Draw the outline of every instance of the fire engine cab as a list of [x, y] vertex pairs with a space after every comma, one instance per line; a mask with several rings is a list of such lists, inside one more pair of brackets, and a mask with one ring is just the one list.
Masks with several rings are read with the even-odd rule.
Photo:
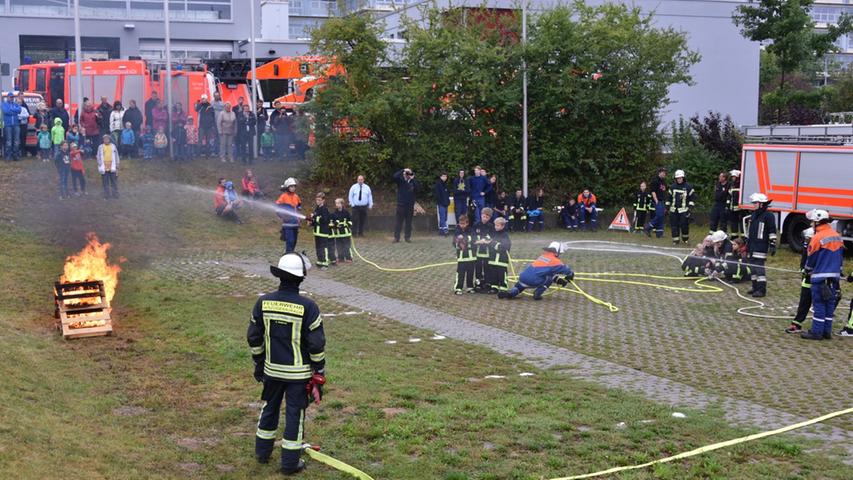
[[849, 249], [853, 243], [853, 124], [829, 124], [801, 126], [769, 126], [747, 127], [745, 131], [747, 143], [743, 146], [741, 170], [741, 209], [753, 209], [752, 205], [747, 203], [750, 194], [757, 192], [764, 193], [772, 201], [769, 210], [776, 213], [779, 231], [792, 249], [798, 251], [802, 248], [803, 232], [809, 225], [804, 212], [817, 208], [827, 210], [833, 220], [833, 227], [840, 232]]

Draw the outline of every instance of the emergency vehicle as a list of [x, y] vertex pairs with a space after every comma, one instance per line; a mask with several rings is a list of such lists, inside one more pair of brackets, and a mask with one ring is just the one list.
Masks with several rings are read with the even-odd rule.
[[817, 208], [827, 210], [833, 220], [833, 227], [840, 232], [849, 248], [853, 239], [853, 124], [830, 124], [828, 125], [747, 127], [745, 132], [748, 143], [743, 146], [741, 169], [741, 209], [753, 209], [748, 197], [755, 192], [764, 193], [772, 201], [769, 210], [776, 213], [777, 223], [781, 237], [794, 251], [802, 249], [803, 231], [810, 225], [805, 216], [806, 211]]
[[[42, 95], [36, 93], [24, 92], [24, 102], [26, 105], [30, 114], [27, 128], [26, 145], [22, 147], [22, 152], [24, 148], [31, 155], [35, 156], [38, 152], [37, 137], [38, 128], [35, 124], [36, 120], [35, 115], [38, 109], [38, 105], [46, 102]], [[2, 93], [2, 98], [6, 98], [8, 92], [4, 91]], [[19, 94], [18, 90], [12, 93]]]
[[[162, 78], [166, 75], [165, 66], [151, 64], [143, 60], [82, 61], [83, 96], [92, 100], [96, 106], [102, 97], [106, 97], [110, 102], [121, 100], [126, 106], [129, 100], [135, 100], [139, 108], [144, 111], [144, 103], [155, 90], [165, 100], [165, 85]], [[49, 106], [53, 106], [58, 98], [64, 100], [71, 116], [75, 116], [77, 111], [77, 89], [76, 62], [64, 63], [43, 62], [36, 64], [24, 65], [18, 68], [15, 75], [15, 82], [19, 90], [41, 94]], [[185, 69], [176, 67], [172, 72], [172, 92], [173, 104], [181, 103], [188, 115], [195, 117], [194, 105], [203, 94], [212, 99], [212, 94], [216, 89], [216, 81], [203, 64]]]

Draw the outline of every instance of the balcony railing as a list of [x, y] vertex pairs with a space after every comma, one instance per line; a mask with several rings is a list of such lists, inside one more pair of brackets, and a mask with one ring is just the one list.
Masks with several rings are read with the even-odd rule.
[[[81, 1], [80, 12], [81, 18], [109, 19], [120, 20], [160, 20], [164, 19], [162, 2], [144, 2], [145, 8], [134, 7], [135, 2], [128, 2], [124, 0], [100, 0], [101, 6], [86, 6], [85, 1]], [[223, 21], [230, 21], [232, 17], [233, 0], [229, 2], [191, 3], [183, 1], [178, 2], [171, 0], [170, 19], [177, 21], [212, 22]], [[0, 0], [0, 13], [11, 16], [52, 18], [73, 16], [73, 0], [47, 2], [14, 0], [6, 8], [6, 3]], [[109, 2], [114, 5], [103, 6], [104, 2]]]

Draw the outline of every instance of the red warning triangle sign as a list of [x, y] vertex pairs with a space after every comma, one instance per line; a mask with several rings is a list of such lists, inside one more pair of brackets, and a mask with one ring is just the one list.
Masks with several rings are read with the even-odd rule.
[[628, 218], [625, 208], [623, 206], [620, 210], [611, 223], [608, 229], [611, 230], [618, 230], [631, 231], [631, 224]]

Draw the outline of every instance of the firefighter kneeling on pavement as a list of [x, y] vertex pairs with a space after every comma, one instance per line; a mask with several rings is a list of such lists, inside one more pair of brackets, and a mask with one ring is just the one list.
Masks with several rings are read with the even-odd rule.
[[518, 282], [509, 291], [498, 291], [498, 298], [505, 299], [511, 299], [516, 297], [528, 288], [534, 288], [533, 300], [541, 300], [543, 295], [553, 282], [565, 287], [574, 277], [574, 273], [571, 268], [561, 262], [558, 256], [563, 252], [564, 248], [560, 242], [551, 242], [548, 247], [544, 248], [544, 253], [524, 269], [519, 276]]
[[322, 387], [325, 383], [325, 336], [319, 309], [315, 302], [299, 294], [299, 287], [311, 266], [310, 261], [302, 254], [291, 252], [281, 257], [277, 266], [270, 266], [271, 273], [281, 281], [278, 290], [260, 297], [254, 307], [247, 334], [255, 367], [254, 378], [263, 384], [261, 399], [264, 403], [256, 431], [255, 452], [258, 462], [267, 464], [273, 450], [283, 400], [285, 405], [285, 424], [282, 444], [281, 473], [293, 474], [305, 469], [305, 463], [300, 458], [304, 446], [303, 442], [305, 411], [312, 400], [319, 404], [322, 397]]

